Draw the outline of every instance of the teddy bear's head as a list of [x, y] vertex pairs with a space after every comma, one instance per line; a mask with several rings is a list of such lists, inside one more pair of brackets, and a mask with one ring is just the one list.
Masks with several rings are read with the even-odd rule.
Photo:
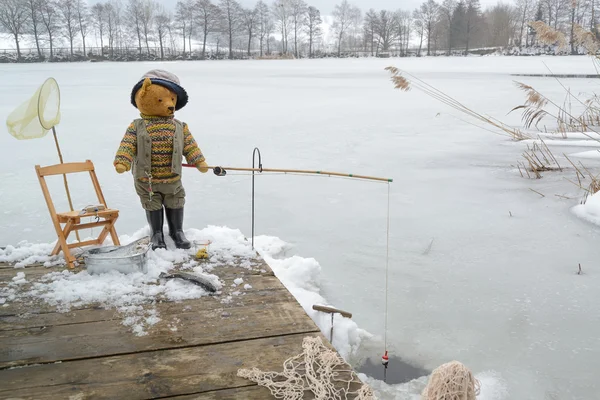
[[179, 85], [179, 80], [174, 74], [161, 70], [153, 70], [146, 73], [138, 83], [134, 87], [131, 94], [131, 101], [134, 106], [138, 108], [141, 113], [145, 115], [166, 117], [173, 116], [175, 111], [180, 109], [186, 105], [188, 98], [186, 91]]
[[176, 93], [163, 86], [156, 84], [152, 84], [150, 78], [146, 78], [143, 83], [142, 86], [135, 95], [135, 104], [142, 114], [150, 116], [163, 116], [161, 117], [173, 116], [177, 102], [177, 97]]

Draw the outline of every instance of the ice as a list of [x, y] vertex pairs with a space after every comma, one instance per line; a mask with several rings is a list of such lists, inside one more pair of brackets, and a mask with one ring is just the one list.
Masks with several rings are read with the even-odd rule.
[[[394, 90], [383, 67], [395, 65], [414, 74], [482, 114], [493, 116], [512, 126], [521, 126], [521, 114], [507, 112], [524, 102], [524, 93], [514, 86], [515, 79], [530, 85], [561, 105], [566, 93], [555, 79], [511, 75], [549, 72], [592, 74], [596, 71], [589, 57], [494, 57], [381, 59], [139, 63], [98, 63], [1, 65], [0, 119], [29, 97], [46, 78], [53, 75], [61, 87], [62, 122], [56, 129], [65, 161], [92, 159], [109, 206], [120, 209], [117, 232], [127, 236], [146, 223], [129, 174], [116, 175], [111, 162], [126, 127], [138, 114], [129, 102], [128, 92], [143, 73], [152, 68], [167, 68], [178, 75], [190, 96], [190, 103], [175, 115], [187, 123], [211, 165], [250, 167], [253, 147], [260, 147], [264, 167], [327, 170], [395, 178], [391, 190], [390, 264], [388, 288], [388, 346], [391, 352], [429, 371], [454, 358], [466, 364], [477, 376], [490, 372], [483, 386], [506, 399], [588, 399], [597, 397], [595, 372], [600, 344], [599, 276], [597, 272], [600, 228], [571, 211], [584, 197], [573, 171], [562, 157], [565, 171], [546, 172], [541, 180], [523, 180], [515, 166], [527, 146], [460, 121], [467, 117], [415, 90], [407, 93]], [[352, 326], [343, 327], [336, 317], [335, 339], [346, 353], [355, 351], [358, 357], [380, 357], [384, 328], [387, 185], [352, 180], [263, 174], [255, 177], [256, 234], [281, 238], [294, 245], [276, 258], [274, 269], [290, 286], [304, 305], [323, 302], [353, 313]], [[0, 146], [7, 156], [0, 158], [1, 246], [55, 241], [53, 228], [33, 168], [58, 162], [51, 137], [20, 142], [6, 134], [0, 136]], [[186, 168], [183, 178], [186, 191], [185, 232], [207, 226], [239, 228], [239, 237], [251, 236], [251, 177], [230, 171], [224, 178]], [[216, 230], [197, 239], [210, 239], [224, 251], [213, 260], [238, 261], [253, 251], [234, 235], [220, 242]], [[558, 135], [549, 146], [557, 157], [596, 150], [584, 135], [569, 135], [577, 146], [568, 146]], [[93, 190], [85, 178], [68, 178], [75, 207], [95, 203]], [[562, 79], [572, 93], [592, 94], [598, 79]], [[59, 210], [68, 210], [60, 176], [49, 184]], [[180, 251], [156, 252], [155, 271], [184, 256]], [[397, 399], [409, 399], [420, 389], [399, 384]], [[597, 173], [598, 160], [577, 158]], [[17, 291], [0, 295], [7, 303], [17, 300]], [[319, 325], [327, 331], [330, 323], [324, 315]], [[539, 128], [551, 130], [551, 120], [544, 120]], [[584, 274], [576, 275], [580, 263]]]

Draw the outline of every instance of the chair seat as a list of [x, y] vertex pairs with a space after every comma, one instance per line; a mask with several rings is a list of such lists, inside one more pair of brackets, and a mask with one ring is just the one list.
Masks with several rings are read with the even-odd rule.
[[69, 220], [77, 220], [77, 221], [81, 218], [98, 217], [108, 219], [114, 218], [118, 217], [119, 210], [113, 209], [106, 209], [101, 211], [95, 212], [88, 212], [81, 214], [81, 211], [72, 211], [61, 213], [57, 213], [60, 222], [66, 222]]

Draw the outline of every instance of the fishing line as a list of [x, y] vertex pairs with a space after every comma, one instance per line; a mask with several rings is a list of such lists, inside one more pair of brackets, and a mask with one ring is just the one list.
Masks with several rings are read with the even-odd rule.
[[386, 241], [386, 250], [385, 273], [385, 301], [384, 324], [384, 354], [382, 357], [382, 363], [384, 367], [384, 382], [386, 382], [387, 374], [387, 370], [389, 361], [387, 345], [388, 319], [388, 288], [389, 266], [389, 249], [390, 227], [390, 185], [388, 182], [387, 193], [387, 208]]
[[[251, 185], [251, 210], [252, 249], [254, 249], [255, 223], [255, 176], [280, 175], [286, 175], [307, 176], [329, 178], [350, 179], [354, 180], [359, 179], [367, 182], [378, 183], [387, 183], [386, 235], [385, 274], [385, 298], [384, 321], [384, 354], [382, 357], [382, 363], [384, 367], [384, 383], [387, 378], [387, 370], [389, 361], [387, 344], [388, 322], [388, 300], [389, 278], [389, 253], [390, 231], [390, 214], [391, 192], [390, 183], [394, 181], [391, 179], [334, 172], [298, 170], [276, 169], [263, 169], [261, 154], [259, 149], [254, 147], [252, 157], [252, 168], [226, 167], [208, 167], [218, 176], [252, 176]], [[195, 168], [194, 165], [186, 164], [182, 165], [186, 167]], [[258, 168], [255, 166], [258, 155]], [[227, 170], [234, 171], [233, 173], [228, 173]]]

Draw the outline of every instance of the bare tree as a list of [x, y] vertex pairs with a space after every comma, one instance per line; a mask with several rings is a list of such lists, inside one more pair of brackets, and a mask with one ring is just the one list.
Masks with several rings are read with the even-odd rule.
[[86, 38], [89, 21], [89, 16], [87, 8], [87, 3], [84, 2], [84, 0], [76, 0], [76, 6], [77, 22], [79, 26], [79, 31], [82, 37], [82, 40], [84, 57], [87, 57], [86, 48]]
[[257, 24], [258, 16], [256, 8], [252, 9], [242, 9], [242, 19], [244, 27], [248, 36], [247, 56], [250, 56], [251, 52], [251, 48], [252, 40], [255, 34], [255, 29]]
[[160, 49], [160, 55], [162, 61], [164, 58], [164, 44], [172, 22], [172, 18], [165, 10], [161, 8], [158, 12], [155, 17], [155, 24], [158, 36]]
[[526, 24], [532, 20], [531, 14], [533, 9], [534, 4], [533, 0], [516, 0], [517, 11], [519, 19], [519, 32], [517, 38], [519, 48], [522, 48], [524, 35], [526, 32], [525, 30]]
[[444, 0], [439, 9], [439, 14], [441, 21], [442, 25], [444, 29], [447, 41], [447, 56], [451, 55], [452, 49], [452, 34], [453, 26], [452, 26], [454, 10], [455, 10], [457, 4], [456, 0]]
[[311, 6], [307, 8], [307, 13], [306, 22], [307, 20], [306, 28], [309, 39], [309, 58], [313, 58], [313, 53], [314, 43], [316, 39], [321, 36], [322, 32], [321, 26], [322, 20], [320, 12], [316, 7]]
[[412, 16], [410, 12], [400, 10], [396, 12], [398, 23], [398, 39], [400, 51], [400, 55], [404, 56], [407, 54], [411, 36], [412, 24]]
[[[206, 58], [205, 57], [207, 38], [209, 34], [217, 30], [220, 18], [220, 9], [208, 0], [199, 0], [196, 6], [198, 11], [199, 24], [202, 30], [203, 34], [202, 59]], [[191, 26], [190, 31], [191, 33]]]
[[423, 32], [427, 37], [427, 55], [429, 56], [431, 53], [431, 44], [434, 32], [434, 29], [438, 18], [439, 12], [439, 4], [433, 0], [429, 0], [420, 6], [418, 15], [421, 19], [422, 25], [424, 32]]
[[137, 38], [138, 44], [138, 48], [139, 54], [141, 54], [142, 48], [142, 9], [142, 4], [141, 0], [129, 0], [127, 5], [126, 12], [126, 17], [129, 23], [129, 25], [133, 30]]
[[419, 57], [421, 56], [422, 46], [425, 33], [425, 18], [422, 14], [421, 9], [415, 9], [413, 12], [414, 27], [416, 32], [419, 37], [419, 45], [417, 55]]
[[356, 21], [357, 14], [360, 14], [360, 10], [354, 6], [353, 6], [346, 0], [342, 0], [341, 4], [335, 5], [333, 12], [334, 22], [332, 26], [336, 34], [338, 45], [338, 58], [341, 54], [341, 49], [344, 36]]
[[[27, 10], [27, 32], [33, 35], [37, 50], [39, 59], [43, 57], [40, 46], [40, 29], [42, 26], [41, 16], [41, 12], [42, 0], [25, 0], [25, 6]], [[1, 1], [0, 3], [0, 7], [3, 7]], [[0, 10], [0, 14], [3, 12]]]
[[396, 38], [398, 31], [398, 21], [395, 14], [389, 11], [381, 10], [377, 18], [376, 29], [376, 34], [378, 38], [378, 42], [381, 44], [383, 52], [388, 52], [392, 43]]
[[261, 0], [259, 0], [256, 5], [255, 8], [257, 14], [258, 32], [259, 44], [260, 52], [260, 56], [263, 56], [263, 51], [265, 39], [269, 36], [272, 30], [272, 22], [269, 7]]
[[153, 0], [142, 0], [141, 5], [140, 22], [142, 34], [146, 45], [147, 54], [150, 54], [149, 45], [149, 37], [152, 33], [154, 26], [153, 26], [155, 18], [156, 11], [158, 6]]
[[50, 48], [50, 60], [54, 59], [53, 58], [53, 48], [54, 40], [60, 31], [59, 18], [58, 11], [58, 7], [56, 2], [51, 0], [46, 0], [42, 5], [41, 10], [41, 14], [43, 25], [45, 26], [48, 37]]
[[488, 34], [489, 36], [485, 38], [487, 46], [508, 46], [515, 35], [514, 28], [515, 13], [513, 7], [506, 4], [499, 3], [485, 12], [486, 24], [489, 30]]
[[24, 34], [27, 20], [27, 10], [23, 1], [19, 0], [0, 0], [0, 24], [6, 31], [12, 35], [15, 41], [17, 52], [17, 59], [21, 60], [20, 43], [20, 37]]
[[78, 32], [78, 27], [76, 9], [76, 0], [59, 0], [58, 5], [60, 20], [62, 26], [63, 32], [65, 36], [69, 42], [70, 46], [70, 54], [71, 60], [73, 57], [73, 43], [74, 39]]
[[308, 6], [304, 0], [290, 0], [290, 13], [291, 21], [293, 26], [294, 34], [294, 54], [297, 59], [299, 57], [298, 50], [298, 35], [302, 30], [306, 23], [306, 14]]
[[108, 44], [110, 57], [113, 58], [114, 56], [114, 49], [117, 36], [117, 23], [116, 12], [115, 8], [113, 4], [109, 2], [104, 4], [104, 21], [106, 21], [106, 26], [108, 37]]
[[467, 55], [470, 47], [469, 46], [472, 42], [478, 32], [479, 24], [481, 17], [480, 5], [479, 0], [467, 0], [466, 5], [467, 5], [466, 34], [466, 44], [465, 55]]
[[[185, 56], [186, 50], [186, 42], [188, 30], [188, 15], [192, 12], [193, 4], [189, 1], [178, 1], [176, 5], [175, 23], [178, 25], [175, 27], [181, 30], [181, 35], [183, 39], [183, 53]], [[191, 53], [191, 47], [190, 50]]]
[[220, 8], [221, 14], [225, 23], [226, 32], [228, 36], [229, 55], [229, 59], [233, 59], [233, 40], [239, 29], [242, 21], [241, 14], [241, 7], [237, 1], [233, 0], [220, 0]]
[[[377, 28], [378, 20], [378, 16], [376, 11], [372, 8], [365, 14], [364, 21], [364, 25], [365, 44], [369, 49], [372, 57], [375, 53], [375, 37]], [[377, 44], [377, 50], [379, 45]]]
[[288, 52], [288, 29], [290, 22], [290, 16], [291, 12], [290, 7], [290, 0], [277, 0], [273, 3], [272, 10], [276, 24], [278, 27], [282, 37], [281, 41], [282, 45], [282, 53], [285, 54]]
[[110, 0], [112, 5], [112, 17], [115, 29], [114, 37], [115, 47], [119, 48], [123, 47], [125, 39], [124, 28], [124, 12], [122, 4], [120, 0]]
[[104, 48], [103, 41], [104, 33], [106, 25], [105, 16], [105, 8], [104, 4], [100, 3], [96, 3], [91, 9], [91, 17], [100, 39], [101, 55], [104, 56]]

